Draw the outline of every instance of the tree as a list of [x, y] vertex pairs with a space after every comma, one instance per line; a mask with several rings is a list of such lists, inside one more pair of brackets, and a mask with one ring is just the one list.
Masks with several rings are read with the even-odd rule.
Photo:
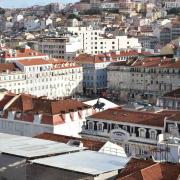
[[180, 14], [180, 8], [172, 8], [166, 12], [169, 14], [173, 14], [177, 15]]
[[4, 9], [0, 7], [0, 15], [4, 15], [5, 13], [5, 9]]
[[66, 18], [69, 19], [77, 19], [79, 22], [81, 19], [81, 18], [75, 14], [71, 14]]
[[83, 12], [84, 15], [101, 15], [101, 13], [102, 13], [100, 9], [96, 8], [98, 9], [95, 8], [94, 9], [90, 9], [86, 11]]

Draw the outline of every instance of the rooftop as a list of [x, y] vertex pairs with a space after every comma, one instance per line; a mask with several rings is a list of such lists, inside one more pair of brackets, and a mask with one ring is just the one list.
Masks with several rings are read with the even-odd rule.
[[8, 72], [9, 71], [10, 72], [19, 70], [17, 66], [13, 63], [10, 63], [6, 64], [1, 64], [0, 67], [0, 73]]
[[3, 51], [3, 54], [2, 52], [0, 57], [3, 58], [8, 58], [6, 59], [11, 58], [24, 58], [37, 57], [37, 59], [39, 55], [39, 57], [42, 56], [49, 56], [47, 55], [46, 55], [37, 51], [33, 50], [29, 48], [24, 48], [20, 50], [14, 50], [13, 54], [12, 52], [11, 54], [10, 50], [13, 51], [12, 49], [6, 49], [6, 51]]
[[125, 167], [119, 174], [119, 179], [128, 175], [137, 171], [141, 171], [140, 170], [145, 168], [154, 164], [156, 164], [155, 162], [147, 160], [139, 159], [135, 158], [131, 158], [131, 160], [127, 163]]
[[54, 167], [71, 171], [79, 172], [92, 175], [95, 176], [100, 174], [109, 172], [117, 170], [124, 168], [124, 167], [129, 160], [129, 158], [117, 156], [110, 155], [93, 151], [86, 150], [88, 151], [83, 151], [75, 153], [68, 154], [51, 157], [40, 159], [30, 161], [33, 163]]
[[99, 99], [95, 99], [83, 102], [83, 103], [91, 106], [95, 106], [97, 108], [99, 107], [97, 106], [94, 105], [99, 104], [100, 105], [99, 108], [101, 105], [101, 104], [105, 106], [102, 107], [103, 110], [111, 108], [119, 107], [120, 106], [106, 99], [102, 98], [97, 98]]
[[1, 110], [5, 110], [4, 114], [3, 115], [4, 118], [7, 118], [7, 112], [10, 111], [14, 111], [16, 112], [15, 117], [16, 120], [27, 121], [32, 123], [34, 119], [34, 115], [40, 114], [42, 115], [41, 122], [43, 124], [48, 124], [52, 125], [63, 124], [65, 121], [64, 117], [65, 113], [68, 113], [81, 110], [90, 108], [91, 106], [85, 104], [80, 101], [75, 100], [71, 99], [61, 100], [55, 100], [39, 98], [31, 95], [25, 94], [20, 94], [18, 95], [14, 95], [14, 97], [8, 96], [10, 95], [5, 95], [3, 99], [0, 102], [0, 106]]
[[177, 89], [172, 91], [165, 94], [164, 95], [163, 97], [176, 98], [180, 98], [180, 88]]
[[36, 58], [38, 59], [34, 59], [22, 60], [18, 60], [18, 64], [19, 63], [25, 66], [31, 66], [40, 65], [44, 65], [51, 64], [51, 63], [43, 59], [38, 58], [40, 59]]
[[99, 151], [105, 143], [103, 142], [101, 142], [96, 139], [92, 140], [92, 138], [90, 139], [80, 138], [69, 136], [62, 135], [49, 133], [42, 133], [44, 134], [37, 135], [36, 138], [44, 139], [58, 142], [67, 143], [71, 140], [75, 140], [79, 141], [83, 143], [83, 147], [85, 147], [91, 150]]
[[178, 179], [180, 172], [180, 166], [179, 164], [165, 163], [157, 163], [150, 161], [140, 159], [132, 158], [127, 164], [125, 168], [119, 173], [118, 180], [131, 180], [129, 179], [138, 180], [157, 180], [161, 179], [166, 180]]
[[77, 151], [84, 149], [85, 148], [76, 147], [68, 145], [63, 143], [59, 143], [51, 141], [28, 137], [5, 134], [0, 133], [0, 145], [1, 143], [0, 150], [3, 154], [4, 153], [22, 157], [29, 158], [39, 157], [46, 156], [50, 155], [67, 153]]
[[118, 108], [111, 108], [113, 109], [109, 109], [102, 112], [97, 113], [91, 116], [90, 117], [90, 118], [94, 118], [100, 120], [100, 121], [103, 120], [121, 122], [137, 124], [152, 126], [159, 127], [163, 127], [164, 125], [164, 119], [166, 116], [162, 114], [151, 113], [149, 112], [143, 112], [126, 110]]
[[138, 60], [131, 66], [134, 67], [152, 67], [167, 68], [179, 68], [180, 66], [180, 59], [176, 59], [178, 60], [168, 58], [164, 59], [157, 57], [155, 58], [145, 58], [142, 60]]
[[80, 63], [85, 64], [89, 64], [102, 63], [103, 61], [104, 60], [100, 59], [101, 58], [95, 55], [85, 54], [81, 54], [75, 58], [74, 61]]

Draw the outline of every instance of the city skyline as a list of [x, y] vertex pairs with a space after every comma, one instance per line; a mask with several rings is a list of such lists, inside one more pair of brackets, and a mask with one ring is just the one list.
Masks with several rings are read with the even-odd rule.
[[13, 0], [13, 2], [8, 0], [1, 0], [0, 3], [0, 7], [7, 8], [16, 8], [29, 7], [35, 5], [45, 5], [53, 2], [66, 3], [71, 3], [71, 2], [73, 3], [77, 1], [78, 0], [42, 0], [44, 1], [38, 0], [23, 1], [21, 0]]

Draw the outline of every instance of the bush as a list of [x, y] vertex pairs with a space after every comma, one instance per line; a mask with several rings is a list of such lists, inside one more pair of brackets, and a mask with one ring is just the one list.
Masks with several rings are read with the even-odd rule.
[[180, 8], [173, 8], [169, 10], [168, 9], [167, 14], [171, 14], [180, 15]]

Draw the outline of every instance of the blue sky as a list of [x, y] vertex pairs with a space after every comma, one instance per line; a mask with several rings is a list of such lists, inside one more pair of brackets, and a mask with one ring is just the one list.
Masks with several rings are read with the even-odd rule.
[[70, 2], [77, 2], [77, 0], [0, 0], [0, 7], [11, 8], [26, 7], [34, 5], [43, 5], [53, 2], [69, 3]]

